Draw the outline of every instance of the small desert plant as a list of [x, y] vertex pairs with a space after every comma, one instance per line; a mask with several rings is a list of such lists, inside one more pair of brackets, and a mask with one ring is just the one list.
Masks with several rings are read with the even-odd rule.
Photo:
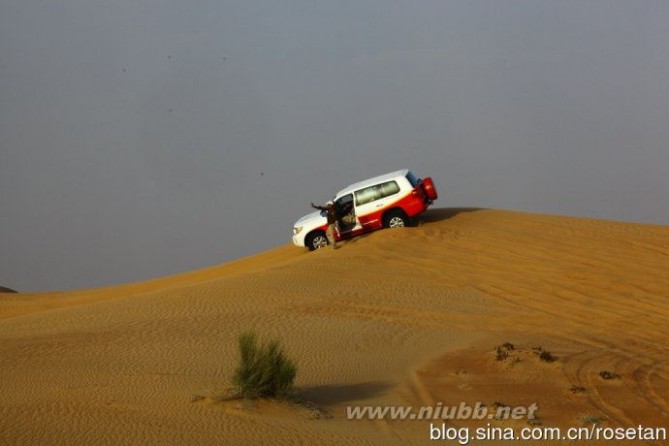
[[586, 414], [581, 417], [581, 420], [584, 426], [591, 425], [598, 425], [602, 423], [603, 422], [607, 421], [607, 418], [602, 416], [598, 416], [590, 414]]
[[506, 408], [510, 407], [506, 404], [498, 401], [496, 401], [492, 403], [491, 406], [493, 409], [493, 410], [497, 410], [501, 408]]
[[509, 342], [507, 342], [503, 344], [496, 347], [496, 360], [498, 361], [502, 361], [506, 360], [509, 356], [511, 351], [515, 349], [514, 345]]
[[549, 352], [545, 350], [540, 346], [538, 346], [533, 348], [534, 353], [539, 356], [539, 359], [545, 362], [551, 363], [557, 361], [558, 357]]
[[599, 375], [602, 379], [607, 380], [620, 379], [620, 375], [614, 372], [606, 371], [600, 371]]
[[577, 394], [586, 392], [586, 388], [582, 386], [576, 385], [572, 385], [567, 389], [568, 391], [569, 392], [573, 394]]
[[539, 356], [540, 359], [545, 362], [553, 362], [557, 360], [557, 357], [547, 351], [542, 351]]
[[284, 397], [292, 388], [296, 373], [296, 367], [293, 361], [286, 357], [277, 340], [259, 346], [255, 333], [247, 332], [239, 337], [240, 362], [234, 373], [232, 381], [240, 396], [246, 398], [273, 397]]
[[509, 351], [514, 350], [515, 350], [515, 346], [511, 343], [510, 342], [506, 342], [500, 347], [502, 347]]
[[498, 346], [496, 349], [496, 360], [499, 361], [503, 361], [507, 359], [509, 355], [509, 351], [505, 350]]

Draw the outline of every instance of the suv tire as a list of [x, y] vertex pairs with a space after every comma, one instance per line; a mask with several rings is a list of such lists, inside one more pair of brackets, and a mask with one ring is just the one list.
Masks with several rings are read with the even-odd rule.
[[396, 209], [389, 212], [384, 216], [383, 220], [383, 224], [384, 228], [395, 228], [408, 226], [409, 222], [408, 218], [404, 212]]
[[315, 231], [311, 233], [306, 237], [306, 245], [309, 249], [311, 251], [327, 246], [329, 243], [325, 233], [322, 231]]

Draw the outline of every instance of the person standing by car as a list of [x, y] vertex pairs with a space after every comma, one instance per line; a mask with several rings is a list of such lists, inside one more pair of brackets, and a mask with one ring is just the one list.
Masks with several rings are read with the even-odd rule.
[[311, 206], [315, 209], [327, 212], [327, 221], [328, 227], [326, 231], [326, 236], [330, 245], [336, 250], [335, 232], [335, 226], [340, 218], [340, 214], [337, 209], [333, 201], [329, 201], [323, 206], [317, 206], [312, 201]]

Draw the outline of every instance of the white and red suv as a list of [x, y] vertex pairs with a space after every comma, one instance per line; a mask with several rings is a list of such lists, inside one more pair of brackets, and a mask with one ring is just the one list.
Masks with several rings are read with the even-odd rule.
[[[349, 238], [384, 227], [388, 228], [401, 227], [408, 225], [412, 218], [427, 210], [428, 206], [437, 198], [437, 191], [431, 178], [419, 179], [411, 171], [403, 169], [353, 184], [338, 192], [333, 200], [341, 215], [349, 215], [349, 217], [339, 221], [334, 234], [336, 241]], [[294, 245], [308, 247], [311, 251], [325, 246], [329, 243], [326, 236], [327, 222], [325, 211], [315, 211], [301, 218], [293, 225], [293, 240]]]

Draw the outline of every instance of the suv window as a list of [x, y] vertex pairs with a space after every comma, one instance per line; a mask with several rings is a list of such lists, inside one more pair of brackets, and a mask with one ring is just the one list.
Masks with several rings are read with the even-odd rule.
[[346, 214], [350, 213], [353, 207], [353, 194], [348, 194], [341, 197], [335, 201], [336, 206], [341, 213]]
[[406, 176], [407, 180], [408, 179], [414, 189], [417, 185], [418, 185], [420, 180], [412, 173], [414, 172], [409, 171]]
[[369, 203], [373, 201], [393, 195], [399, 192], [400, 189], [396, 181], [393, 180], [359, 190], [355, 192], [356, 205], [358, 206]]
[[378, 186], [379, 187], [382, 198], [384, 198], [395, 194], [399, 192], [400, 191], [400, 187], [398, 185], [396, 181], [388, 181], [390, 182], [383, 183]]

